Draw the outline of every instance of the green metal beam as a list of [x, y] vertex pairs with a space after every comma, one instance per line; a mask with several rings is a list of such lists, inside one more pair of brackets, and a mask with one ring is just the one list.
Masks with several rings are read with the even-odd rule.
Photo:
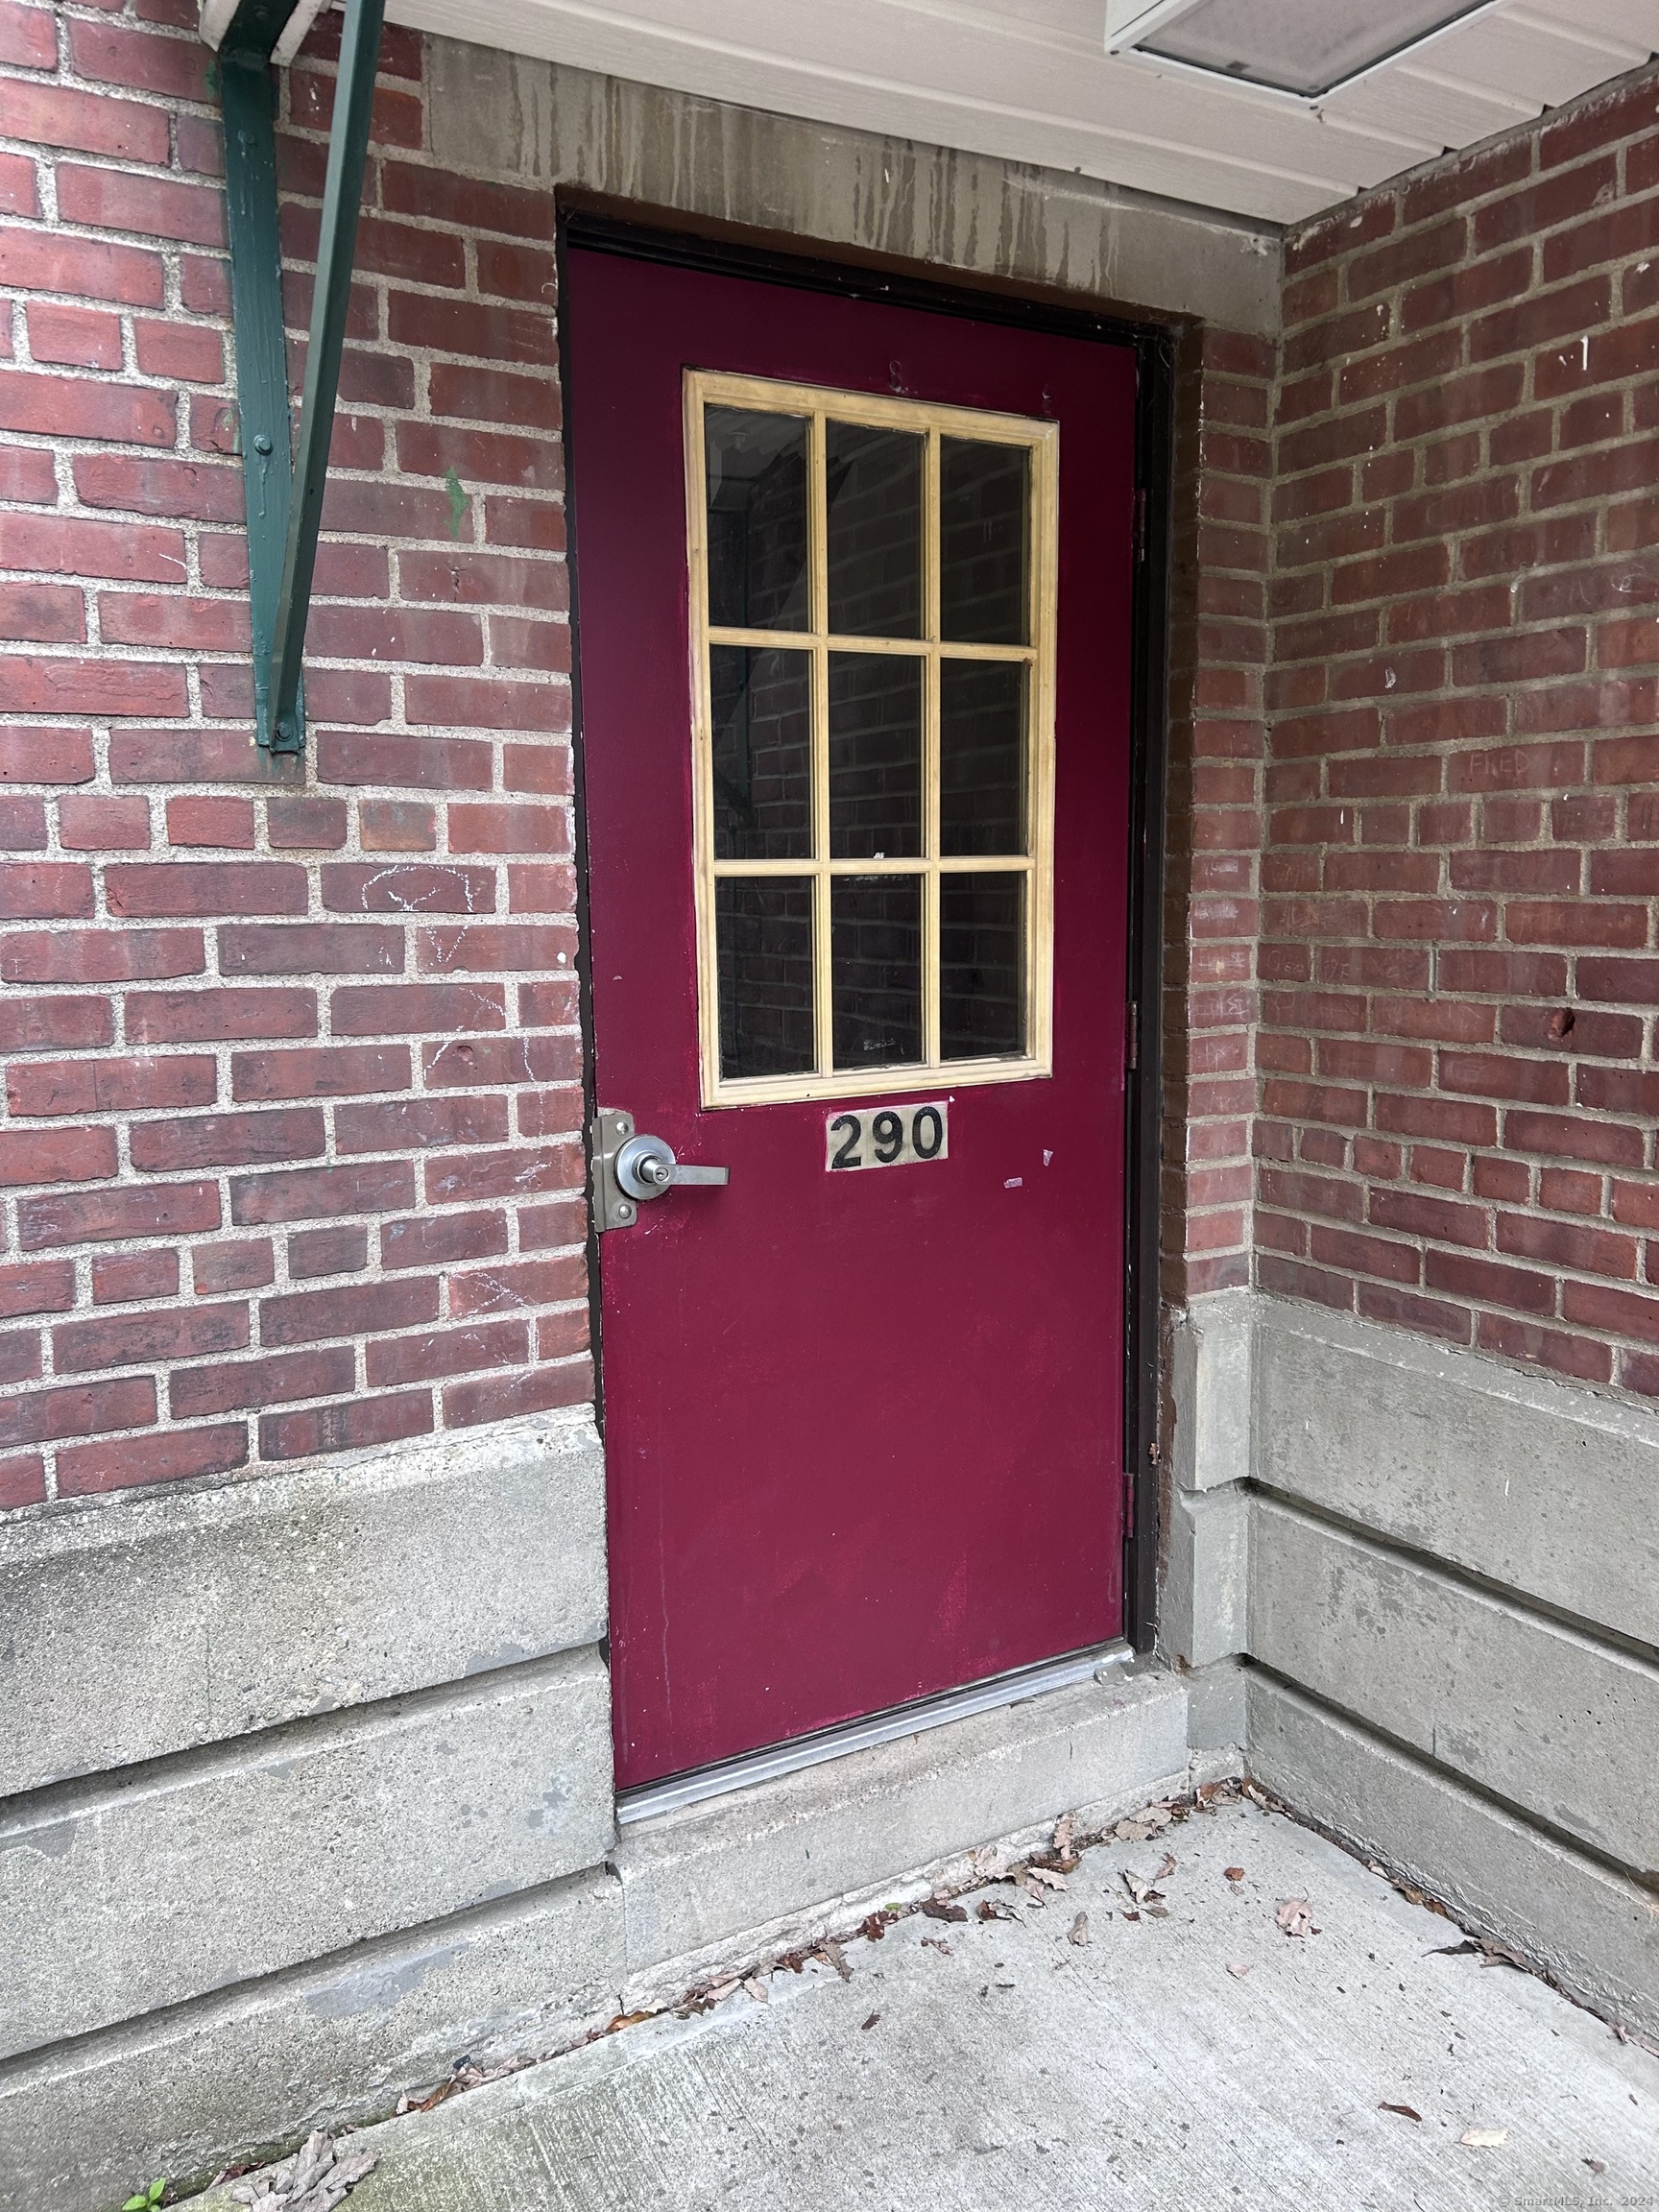
[[347, 0], [329, 151], [298, 448], [292, 448], [282, 301], [276, 150], [276, 89], [269, 56], [295, 10], [296, 0], [243, 0], [219, 48], [220, 82], [226, 132], [228, 213], [250, 565], [256, 741], [271, 753], [299, 753], [303, 746], [302, 660], [333, 422], [385, 0]]

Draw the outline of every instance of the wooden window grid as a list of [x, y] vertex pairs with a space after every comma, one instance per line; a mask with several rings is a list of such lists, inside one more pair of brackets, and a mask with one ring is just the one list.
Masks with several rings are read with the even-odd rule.
[[[1052, 1069], [1054, 701], [1057, 579], [1058, 424], [1021, 417], [687, 369], [684, 384], [690, 591], [695, 890], [703, 1103], [709, 1107], [872, 1095], [947, 1084], [951, 1088], [1046, 1077]], [[778, 414], [804, 421], [807, 437], [808, 622], [805, 628], [767, 630], [710, 625], [709, 617], [708, 499], [705, 414], [711, 407]], [[720, 645], [811, 654], [812, 858], [715, 858], [710, 647]], [[923, 490], [923, 617], [920, 637], [842, 636], [830, 632], [826, 444], [828, 422], [921, 433], [926, 438]], [[905, 656], [923, 662], [923, 837], [919, 856], [830, 858], [829, 672], [830, 652]], [[722, 878], [811, 881], [815, 1069], [802, 1073], [733, 1079], [722, 1072], [714, 885]], [[1024, 645], [953, 642], [940, 637], [940, 438], [1022, 446], [1028, 450], [1028, 639]], [[830, 883], [833, 878], [921, 878], [923, 1059], [882, 1067], [834, 1068], [832, 1051]], [[940, 852], [940, 663], [949, 660], [1017, 662], [1028, 669], [1024, 854], [945, 854]], [[1024, 876], [1024, 1052], [946, 1060], [940, 1052], [940, 878], [944, 874], [983, 875], [1007, 872]]]

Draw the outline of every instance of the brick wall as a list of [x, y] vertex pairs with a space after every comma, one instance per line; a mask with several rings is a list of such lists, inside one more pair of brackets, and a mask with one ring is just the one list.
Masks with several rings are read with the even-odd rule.
[[[568, 752], [569, 666], [554, 333], [551, 195], [446, 175], [426, 156], [421, 41], [387, 34], [308, 655], [309, 759], [271, 773], [251, 743], [246, 558], [232, 389], [217, 109], [192, 0], [0, 7], [0, 1506], [198, 1476], [474, 1424], [589, 1395]], [[316, 49], [285, 79], [284, 226], [293, 327], [306, 318], [333, 78]]]
[[1306, 229], [1288, 248], [1282, 377], [1276, 400], [1268, 825], [1263, 862], [1258, 1273], [1262, 1285], [1590, 1381], [1659, 1395], [1658, 948], [1659, 840], [1659, 76], [1651, 73]]
[[1267, 341], [1212, 328], [1190, 331], [1178, 352], [1174, 536], [1170, 649], [1169, 800], [1165, 917], [1164, 1292], [1170, 1301], [1248, 1281], [1250, 1266], [1251, 1128], [1257, 1094], [1252, 1056], [1265, 728], [1262, 704], [1268, 530], [1269, 411], [1276, 350]]

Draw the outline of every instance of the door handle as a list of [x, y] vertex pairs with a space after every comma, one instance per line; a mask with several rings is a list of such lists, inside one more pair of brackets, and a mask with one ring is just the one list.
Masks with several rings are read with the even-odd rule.
[[677, 1185], [725, 1186], [730, 1180], [730, 1169], [724, 1166], [681, 1165], [666, 1142], [653, 1135], [639, 1135], [627, 1140], [615, 1153], [615, 1178], [622, 1190], [640, 1201], [657, 1198]]
[[592, 1127], [594, 1223], [601, 1232], [635, 1224], [640, 1203], [656, 1200], [677, 1186], [722, 1187], [731, 1181], [727, 1166], [682, 1164], [664, 1140], [653, 1135], [637, 1134], [631, 1115], [604, 1110]]

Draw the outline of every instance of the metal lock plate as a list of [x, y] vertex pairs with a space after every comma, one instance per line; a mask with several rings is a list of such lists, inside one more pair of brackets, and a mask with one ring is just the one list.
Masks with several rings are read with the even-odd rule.
[[624, 1191], [616, 1180], [616, 1158], [623, 1145], [637, 1135], [634, 1116], [615, 1110], [600, 1111], [591, 1128], [592, 1194], [595, 1228], [599, 1233], [633, 1226], [637, 1219], [638, 1202]]

